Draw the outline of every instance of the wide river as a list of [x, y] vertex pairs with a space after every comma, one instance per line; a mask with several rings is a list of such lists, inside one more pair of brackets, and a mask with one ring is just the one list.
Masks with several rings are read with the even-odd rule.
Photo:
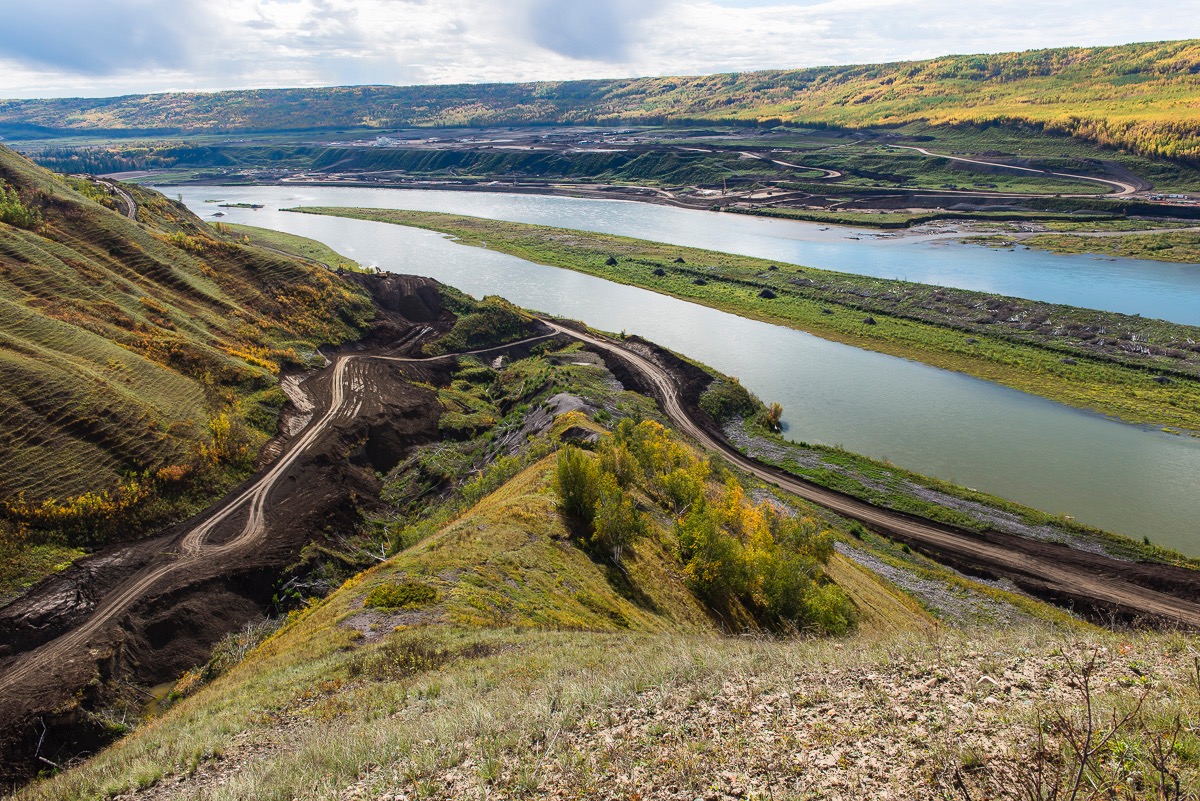
[[[279, 209], [299, 205], [362, 206], [439, 210], [630, 235], [857, 272], [893, 257], [895, 275], [965, 287], [984, 268], [964, 266], [954, 273], [956, 259], [984, 259], [1034, 278], [1040, 269], [1055, 274], [1048, 287], [1067, 280], [1053, 258], [1031, 251], [999, 252], [959, 245], [840, 239], [860, 232], [788, 221], [765, 220], [632, 203], [502, 194], [302, 187], [162, 187], [169, 196], [181, 195], [189, 207], [209, 220], [218, 209], [210, 201], [264, 203], [265, 209], [224, 209], [225, 219], [312, 237], [361, 262], [391, 271], [430, 276], [478, 296], [497, 293], [523, 306], [581, 320], [604, 330], [634, 332], [737, 377], [764, 400], [783, 403], [789, 438], [838, 446], [1089, 523], [1200, 556], [1200, 440], [1121, 423], [956, 373], [819, 339], [798, 331], [746, 319], [643, 290], [477, 248], [464, 247], [431, 232], [378, 223], [286, 213]], [[1123, 308], [1091, 301], [1095, 278], [1077, 277], [1075, 303]], [[1141, 263], [1066, 259], [1086, 270], [1129, 269]], [[1145, 263], [1163, 271], [1158, 280], [1190, 275], [1183, 266]], [[944, 265], [944, 273], [915, 270], [923, 255]], [[997, 284], [990, 289], [1026, 296], [1039, 294]], [[823, 252], [846, 263], [817, 262], [809, 252]]]

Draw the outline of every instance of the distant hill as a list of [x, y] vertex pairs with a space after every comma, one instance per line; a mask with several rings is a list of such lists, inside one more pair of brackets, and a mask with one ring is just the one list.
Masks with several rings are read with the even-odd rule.
[[97, 545], [112, 537], [124, 537], [206, 499], [247, 472], [260, 444], [275, 433], [277, 414], [285, 399], [278, 387], [279, 366], [312, 360], [317, 345], [356, 337], [371, 314], [369, 299], [324, 270], [221, 234], [173, 201], [147, 189], [122, 188], [137, 209], [138, 221], [127, 218], [127, 201], [94, 181], [66, 181], [0, 146], [0, 376], [0, 556], [16, 541]]
[[113, 98], [0, 101], [0, 132], [27, 135], [41, 131], [95, 131], [230, 132], [354, 127], [465, 126], [546, 123], [595, 123], [696, 121], [780, 122], [849, 128], [923, 122], [934, 124], [1029, 124], [1145, 155], [1200, 161], [1200, 40], [1096, 48], [1063, 48], [993, 55], [951, 56], [925, 61], [702, 76], [535, 83], [398, 87], [376, 86], [142, 95]]

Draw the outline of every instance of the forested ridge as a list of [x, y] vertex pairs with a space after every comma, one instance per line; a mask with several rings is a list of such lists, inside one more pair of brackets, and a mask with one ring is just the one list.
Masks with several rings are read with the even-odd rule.
[[1025, 123], [1145, 155], [1195, 161], [1200, 159], [1200, 40], [1093, 48], [1060, 48], [991, 55], [951, 56], [922, 61], [699, 76], [507, 84], [416, 86], [372, 86], [138, 95], [113, 98], [0, 101], [0, 129], [29, 132], [44, 129], [228, 132], [351, 127], [464, 126], [515, 124], [721, 121], [754, 124], [784, 123], [855, 128], [921, 122], [936, 124]]

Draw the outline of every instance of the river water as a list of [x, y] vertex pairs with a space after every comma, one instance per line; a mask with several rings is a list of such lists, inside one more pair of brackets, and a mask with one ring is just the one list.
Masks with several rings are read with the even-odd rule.
[[365, 264], [391, 271], [430, 276], [477, 296], [499, 294], [522, 306], [580, 320], [604, 330], [636, 333], [737, 377], [763, 400], [781, 402], [789, 438], [845, 448], [1089, 523], [1200, 556], [1200, 440], [1121, 423], [970, 377], [828, 341], [798, 331], [746, 319], [651, 292], [477, 248], [463, 247], [435, 233], [393, 225], [282, 212], [281, 207], [312, 205], [424, 208], [559, 225], [744, 252], [754, 247], [786, 247], [787, 241], [836, 245], [835, 253], [883, 259], [885, 253], [976, 253], [1011, 257], [1012, 269], [1034, 274], [1038, 269], [1024, 262], [1030, 251], [997, 254], [981, 249], [856, 240], [831, 241], [829, 234], [848, 235], [845, 228], [822, 232], [812, 225], [688, 211], [658, 232], [651, 223], [663, 212], [679, 212], [647, 204], [467, 193], [303, 187], [162, 188], [208, 219], [217, 209], [205, 199], [266, 204], [262, 210], [224, 209], [225, 219], [312, 237]]

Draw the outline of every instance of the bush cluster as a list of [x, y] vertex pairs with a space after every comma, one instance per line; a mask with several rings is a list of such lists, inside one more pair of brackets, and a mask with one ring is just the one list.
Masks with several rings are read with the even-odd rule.
[[832, 535], [811, 518], [786, 516], [767, 504], [750, 504], [740, 483], [731, 476], [723, 485], [714, 479], [712, 465], [655, 422], [625, 420], [599, 445], [595, 454], [569, 445], [559, 452], [556, 472], [561, 511], [584, 544], [619, 561], [625, 547], [651, 530], [652, 518], [638, 508], [637, 498], [643, 498], [675, 519], [674, 531], [686, 581], [693, 592], [715, 610], [741, 604], [765, 626], [777, 630], [801, 630], [840, 634], [853, 626], [853, 607], [844, 592], [824, 579], [822, 566], [834, 552]]
[[22, 200], [16, 189], [0, 182], [0, 221], [16, 227], [32, 229], [40, 225], [42, 220], [40, 212], [36, 209], [25, 204]]
[[438, 593], [436, 589], [425, 584], [408, 580], [397, 583], [385, 583], [374, 588], [367, 596], [364, 602], [365, 606], [387, 610], [408, 609], [414, 609], [429, 605], [437, 601]]
[[527, 336], [527, 318], [517, 307], [500, 297], [487, 296], [470, 310], [460, 314], [450, 332], [427, 348], [431, 355], [483, 348], [517, 340]]

